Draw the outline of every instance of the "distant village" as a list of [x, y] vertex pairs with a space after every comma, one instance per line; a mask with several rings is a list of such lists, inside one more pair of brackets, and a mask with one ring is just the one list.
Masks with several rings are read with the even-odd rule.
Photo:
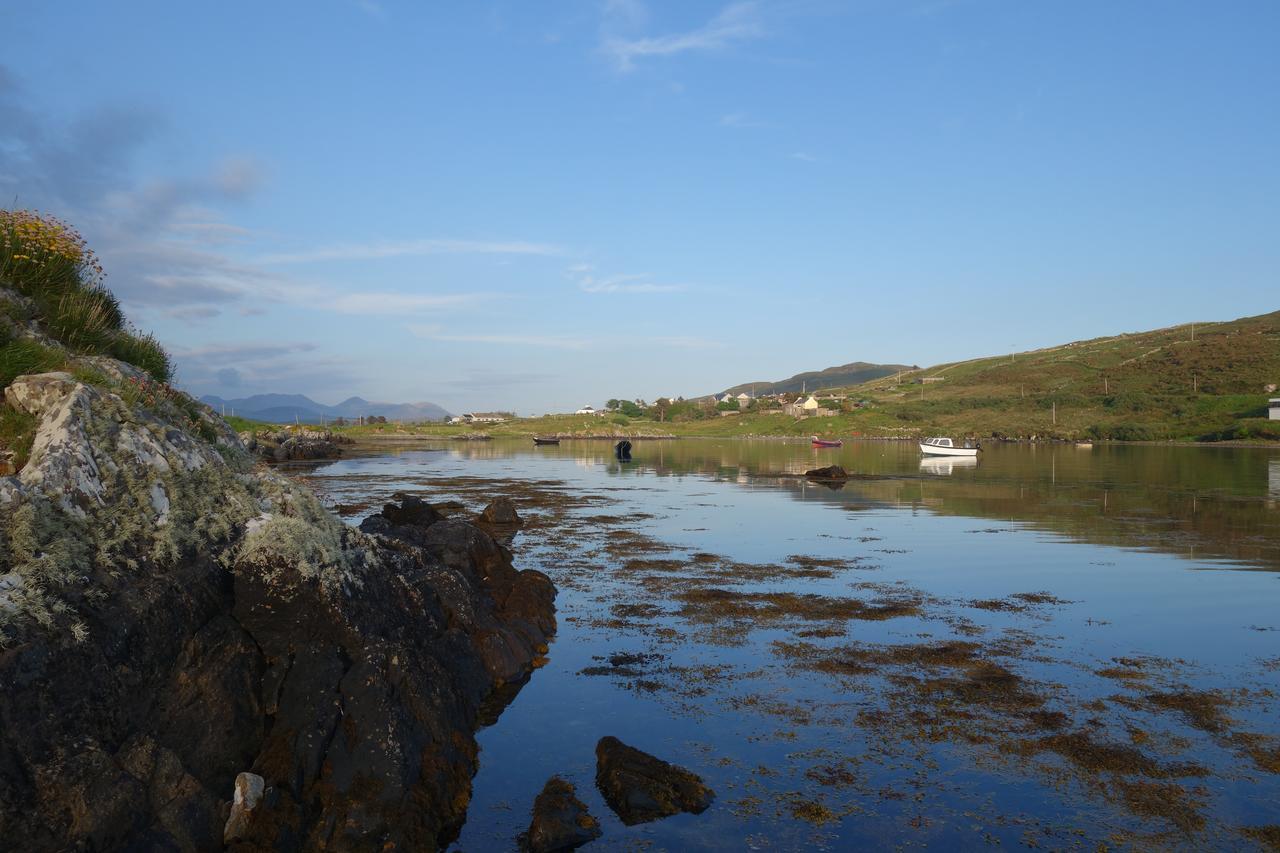
[[[657, 421], [702, 419], [712, 417], [730, 417], [747, 412], [775, 412], [799, 419], [811, 417], [826, 417], [871, 406], [870, 401], [833, 393], [782, 393], [757, 396], [742, 392], [735, 395], [730, 393], [687, 399], [680, 397], [660, 397], [651, 403], [641, 399], [631, 400], [611, 399], [601, 408], [587, 404], [574, 411], [575, 415], [594, 417], [652, 418]], [[473, 412], [452, 416], [448, 421], [453, 424], [493, 424], [515, 419], [518, 415], [509, 411]]]

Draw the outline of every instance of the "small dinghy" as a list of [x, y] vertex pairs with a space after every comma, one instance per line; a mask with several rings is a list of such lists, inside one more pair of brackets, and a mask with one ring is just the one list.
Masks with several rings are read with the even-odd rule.
[[811, 443], [813, 447], [834, 448], [842, 447], [843, 443], [841, 440], [829, 440], [821, 439], [816, 436], [811, 436]]
[[557, 445], [561, 442], [559, 438], [549, 437], [538, 437], [534, 436], [533, 441], [534, 445]]
[[631, 458], [632, 445], [630, 441], [625, 439], [616, 443], [615, 450], [615, 455], [618, 460], [623, 461], [629, 461]]

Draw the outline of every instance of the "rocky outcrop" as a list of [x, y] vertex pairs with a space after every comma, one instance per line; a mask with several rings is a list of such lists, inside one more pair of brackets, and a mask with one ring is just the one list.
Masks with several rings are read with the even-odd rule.
[[328, 431], [283, 429], [275, 432], [245, 432], [240, 436], [246, 448], [264, 461], [276, 462], [331, 459], [340, 457], [343, 453], [342, 446], [355, 443], [350, 439]]
[[608, 805], [627, 826], [651, 821], [683, 812], [702, 813], [714, 802], [715, 793], [695, 774], [623, 743], [615, 737], [607, 736], [599, 741], [596, 748], [597, 766], [596, 782]]
[[470, 522], [435, 518], [404, 503], [372, 535], [344, 526], [299, 485], [260, 467], [219, 417], [175, 391], [137, 396], [60, 373], [19, 378], [5, 390], [6, 401], [39, 419], [29, 461], [16, 476], [0, 477], [0, 840], [22, 850], [215, 849], [252, 850], [429, 850], [448, 840], [464, 817], [477, 756], [473, 733], [486, 699], [526, 678], [554, 628], [553, 587], [543, 574], [515, 570], [510, 552]]
[[807, 470], [804, 477], [822, 482], [843, 482], [850, 479], [850, 474], [842, 467], [838, 465], [831, 465], [820, 468]]
[[586, 805], [576, 795], [576, 790], [572, 784], [558, 777], [551, 777], [534, 801], [532, 821], [527, 831], [518, 838], [519, 848], [530, 853], [550, 853], [573, 850], [601, 836], [602, 832], [598, 821], [590, 815]]

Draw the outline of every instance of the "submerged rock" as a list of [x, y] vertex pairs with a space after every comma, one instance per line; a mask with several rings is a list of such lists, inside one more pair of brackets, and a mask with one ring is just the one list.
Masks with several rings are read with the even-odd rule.
[[701, 813], [714, 801], [715, 793], [695, 774], [623, 743], [615, 737], [607, 736], [599, 741], [596, 748], [597, 766], [596, 783], [610, 807], [626, 825], [635, 825], [683, 812]]
[[807, 478], [827, 482], [848, 480], [850, 477], [849, 473], [839, 465], [831, 465], [821, 468], [808, 470], [805, 474]]
[[478, 751], [473, 737], [486, 696], [525, 679], [554, 629], [554, 587], [544, 574], [515, 570], [510, 553], [483, 530], [461, 519], [437, 520], [405, 500], [373, 537], [345, 526], [301, 485], [255, 465], [236, 435], [208, 408], [172, 389], [147, 401], [61, 373], [17, 378], [5, 399], [38, 419], [30, 459], [18, 475], [0, 478], [0, 847], [26, 850], [221, 849], [226, 838], [232, 850], [432, 850], [448, 842], [464, 818]]
[[532, 821], [527, 831], [521, 834], [518, 840], [521, 849], [533, 853], [550, 853], [572, 850], [601, 836], [602, 832], [598, 820], [589, 814], [587, 807], [576, 795], [576, 790], [573, 785], [557, 776], [550, 778], [534, 802]]
[[481, 514], [481, 520], [491, 524], [501, 524], [508, 525], [521, 523], [521, 519], [517, 512], [514, 502], [508, 497], [498, 497], [491, 501], [485, 508]]

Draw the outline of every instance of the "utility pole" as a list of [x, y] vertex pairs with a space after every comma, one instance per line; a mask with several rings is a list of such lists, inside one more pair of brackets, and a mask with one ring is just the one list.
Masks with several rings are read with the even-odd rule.
[[1194, 321], [1191, 325], [1191, 341], [1194, 342], [1195, 340], [1195, 325]]
[[1052, 404], [1052, 414], [1053, 424], [1056, 425], [1056, 400]]
[[1109, 394], [1109, 385], [1108, 378], [1104, 376], [1104, 394]]

